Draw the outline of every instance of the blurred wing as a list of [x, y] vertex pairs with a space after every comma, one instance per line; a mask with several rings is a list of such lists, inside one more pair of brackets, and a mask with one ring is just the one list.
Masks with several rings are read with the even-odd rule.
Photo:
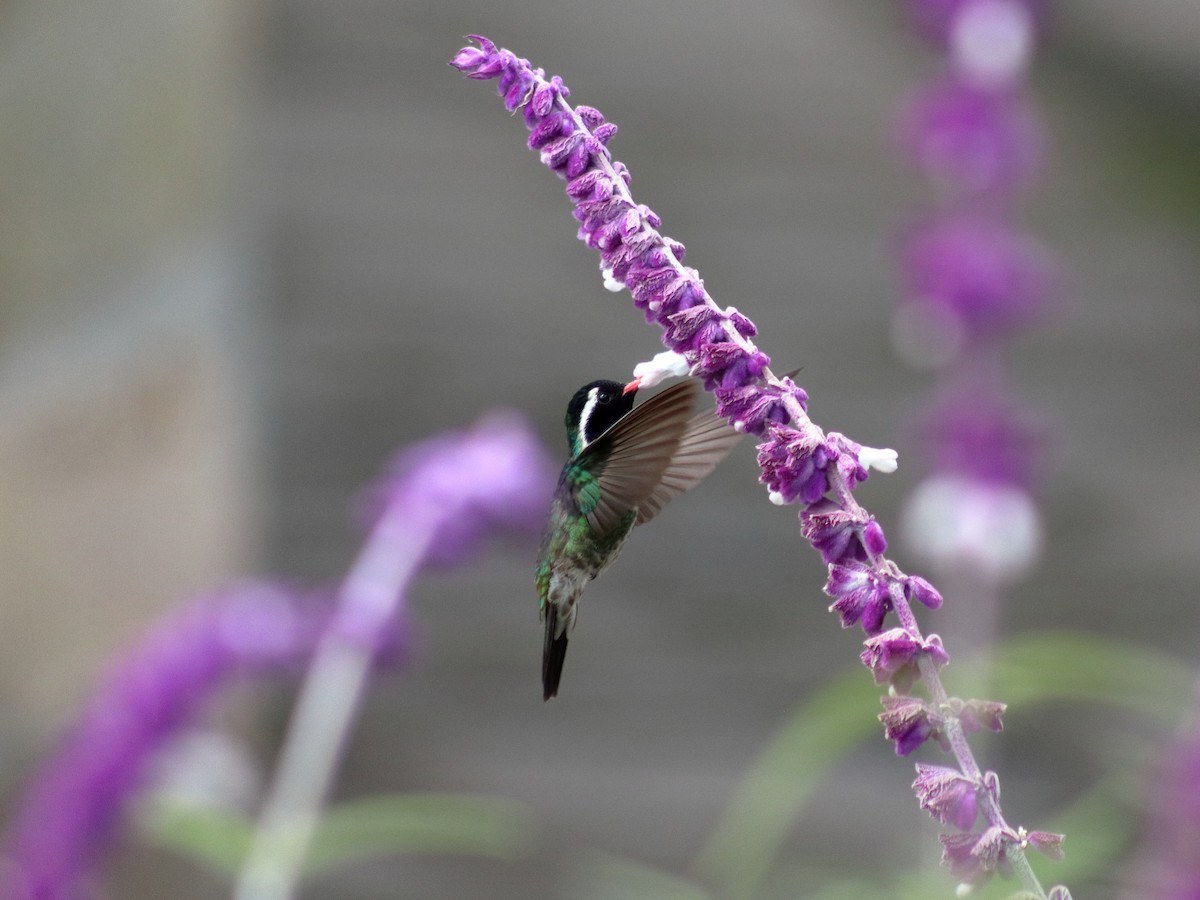
[[735, 430], [724, 420], [718, 417], [711, 411], [704, 411], [689, 419], [678, 449], [663, 472], [659, 483], [640, 505], [636, 524], [640, 525], [651, 520], [671, 499], [691, 489], [710, 473], [727, 455], [744, 434]]
[[579, 454], [578, 461], [582, 468], [595, 474], [597, 481], [594, 506], [586, 513], [592, 529], [602, 534], [607, 533], [620, 523], [630, 511], [639, 507], [654, 493], [679, 450], [690, 423], [691, 415], [699, 389], [695, 381], [685, 381], [658, 394], [635, 408]]

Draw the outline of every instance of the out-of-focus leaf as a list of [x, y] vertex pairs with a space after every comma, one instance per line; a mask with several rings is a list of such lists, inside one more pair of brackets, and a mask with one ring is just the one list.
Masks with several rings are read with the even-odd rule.
[[[372, 797], [327, 808], [314, 836], [306, 864], [308, 873], [335, 867], [364, 857], [397, 853], [470, 855], [510, 859], [525, 847], [530, 833], [527, 815], [517, 802], [496, 798], [454, 794], [407, 794]], [[239, 870], [253, 837], [254, 823], [241, 814], [200, 806], [168, 801], [148, 804], [140, 819], [146, 840], [172, 849], [231, 876]]]
[[[1072, 632], [1042, 632], [1005, 641], [991, 658], [987, 676], [999, 694], [997, 698], [1011, 705], [1054, 700], [1081, 700], [1121, 707], [1156, 719], [1159, 724], [1170, 726], [1176, 724], [1194, 696], [1195, 676], [1189, 667], [1162, 652], [1095, 635]], [[954, 682], [952, 693], [959, 693], [958, 684]]]
[[1061, 862], [1044, 861], [1036, 852], [1029, 853], [1035, 869], [1047, 885], [1061, 883], [1071, 886], [1090, 878], [1111, 878], [1114, 861], [1120, 859], [1135, 836], [1138, 822], [1122, 799], [1128, 790], [1122, 790], [1122, 781], [1131, 779], [1129, 774], [1119, 773], [1115, 777], [1098, 785], [1045, 826], [1045, 830], [1067, 835], [1063, 847], [1065, 855]]
[[182, 803], [170, 797], [152, 797], [139, 809], [138, 822], [140, 835], [146, 842], [170, 849], [231, 877], [238, 871], [248, 849], [253, 835], [254, 823], [241, 813], [207, 806]]
[[313, 841], [307, 865], [308, 871], [331, 868], [362, 857], [394, 853], [471, 855], [507, 859], [515, 857], [527, 845], [531, 830], [523, 807], [515, 801], [499, 798], [457, 794], [402, 794], [371, 797], [334, 806], [325, 812]]
[[857, 668], [836, 678], [792, 713], [750, 766], [695, 863], [695, 870], [723, 896], [738, 900], [752, 896], [761, 884], [800, 809], [824, 781], [828, 772], [849, 750], [872, 734], [883, 735], [878, 720], [880, 690], [866, 673]]
[[623, 858], [605, 853], [594, 853], [581, 865], [572, 886], [572, 895], [587, 900], [713, 900], [710, 895], [692, 883], [673, 873], [666, 872]]

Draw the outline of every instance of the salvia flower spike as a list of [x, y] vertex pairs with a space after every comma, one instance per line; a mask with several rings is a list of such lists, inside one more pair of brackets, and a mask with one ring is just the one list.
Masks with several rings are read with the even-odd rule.
[[422, 567], [458, 564], [479, 551], [482, 537], [501, 528], [534, 531], [541, 523], [545, 499], [552, 483], [552, 466], [526, 423], [513, 414], [496, 412], [484, 418], [468, 431], [433, 438], [403, 450], [375, 492], [373, 522], [364, 546], [337, 591], [330, 625], [318, 644], [301, 689], [276, 770], [234, 896], [240, 900], [290, 897], [297, 883], [319, 815], [380, 648], [394, 632], [405, 633], [406, 590]]
[[[1013, 337], [1045, 317], [1058, 280], [1052, 255], [1017, 223], [1015, 202], [1039, 172], [1044, 142], [1023, 85], [1046, 2], [1039, 0], [901, 0], [914, 26], [940, 49], [942, 70], [909, 98], [900, 111], [897, 135], [901, 149], [933, 189], [931, 198], [904, 234], [898, 254], [903, 296], [894, 318], [893, 339], [900, 357], [938, 376], [937, 400], [917, 424], [931, 472], [912, 492], [903, 515], [908, 546], [938, 569], [955, 572], [959, 595], [972, 602], [977, 640], [986, 641], [986, 622], [994, 619], [1001, 586], [1029, 573], [1041, 546], [1041, 522], [1032, 491], [1044, 440], [1008, 385], [1006, 363]], [[1014, 834], [995, 824], [977, 835], [948, 835], [943, 863], [970, 884], [1009, 864]], [[944, 824], [968, 829], [955, 815], [943, 815], [950, 791], [981, 784], [971, 771], [934, 775], [920, 768], [915, 787], [922, 805]], [[951, 701], [964, 731], [1000, 727], [1001, 704]], [[992, 800], [998, 800], [998, 784], [991, 775]], [[1044, 851], [1048, 844], [1039, 839], [1027, 843]]]
[[[932, 737], [952, 751], [968, 784], [982, 784], [984, 777], [970, 751], [959, 712], [970, 707], [947, 697], [936, 670], [949, 659], [939, 640], [921, 634], [909, 601], [936, 608], [942, 598], [926, 580], [906, 575], [885, 555], [887, 544], [882, 528], [858, 503], [852, 492], [868, 475], [868, 465], [887, 471], [895, 469], [894, 453], [866, 448], [836, 433], [826, 434], [807, 417], [807, 394], [789, 378], [773, 374], [768, 356], [753, 343], [758, 329], [741, 311], [716, 304], [696, 270], [684, 265], [685, 246], [660, 232], [661, 220], [649, 207], [633, 201], [627, 167], [614, 160], [607, 147], [617, 130], [595, 108], [571, 105], [564, 82], [484, 37], [470, 36], [477, 45], [462, 48], [449, 64], [473, 79], [494, 80], [508, 111], [521, 112], [529, 132], [529, 146], [540, 154], [541, 161], [565, 180], [581, 240], [598, 252], [604, 285], [613, 291], [628, 289], [637, 308], [662, 331], [662, 340], [718, 400], [718, 412], [740, 430], [757, 436], [761, 479], [775, 503], [800, 503], [801, 534], [819, 551], [830, 572], [825, 588], [845, 628], [860, 624], [870, 637], [864, 659], [878, 679], [908, 686], [920, 679], [931, 701], [894, 693], [885, 699], [884, 727], [900, 753], [908, 753]], [[1003, 819], [995, 792], [979, 790], [978, 810], [987, 822], [986, 845], [980, 837], [947, 857], [956, 875], [978, 879], [1001, 869], [1014, 872], [1035, 897], [1047, 897], [1023, 855], [1028, 842]], [[885, 632], [887, 615], [895, 614], [900, 628]], [[965, 820], [964, 800], [949, 815]]]
[[87, 896], [87, 874], [135, 791], [145, 783], [152, 759], [179, 733], [225, 680], [240, 672], [265, 672], [298, 668], [309, 656], [329, 617], [326, 607], [300, 601], [291, 591], [277, 585], [262, 583], [243, 585], [203, 599], [167, 618], [125, 654], [98, 686], [97, 691], [55, 751], [30, 782], [11, 822], [3, 854], [4, 896], [42, 900]]

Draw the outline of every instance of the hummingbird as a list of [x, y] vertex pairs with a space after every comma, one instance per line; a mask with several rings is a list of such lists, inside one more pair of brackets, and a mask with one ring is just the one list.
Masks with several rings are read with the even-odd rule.
[[634, 408], [639, 379], [625, 384], [608, 380], [593, 381], [576, 391], [567, 408], [565, 422], [570, 456], [564, 465], [551, 504], [538, 559], [535, 578], [541, 618], [545, 626], [542, 675], [545, 701], [557, 695], [569, 636], [575, 626], [579, 600], [586, 585], [612, 563], [634, 527], [650, 521], [674, 497], [696, 486], [728, 453], [741, 435], [711, 410], [692, 414], [700, 389], [692, 379], [672, 386]]

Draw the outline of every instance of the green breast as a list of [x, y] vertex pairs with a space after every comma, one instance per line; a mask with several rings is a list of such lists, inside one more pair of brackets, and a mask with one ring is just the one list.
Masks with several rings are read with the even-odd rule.
[[563, 483], [553, 502], [548, 526], [544, 537], [535, 577], [540, 606], [545, 606], [553, 573], [572, 572], [582, 576], [581, 581], [594, 578], [614, 559], [636, 522], [636, 510], [629, 510], [612, 529], [604, 533], [594, 531], [587, 517], [600, 499], [600, 483], [591, 473], [578, 469], [569, 469], [563, 472]]

